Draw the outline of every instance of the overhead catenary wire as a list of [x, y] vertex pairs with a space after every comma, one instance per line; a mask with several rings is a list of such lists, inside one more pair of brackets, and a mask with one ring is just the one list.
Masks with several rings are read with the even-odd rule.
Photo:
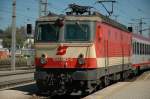
[[[19, 11], [16, 11], [16, 14], [20, 15], [16, 17], [22, 16], [27, 18], [37, 19], [35, 17], [28, 16], [23, 14], [21, 11], [19, 12]], [[12, 12], [8, 10], [5, 9], [2, 10], [0, 9], [1, 13], [8, 13], [11, 14]], [[21, 13], [20, 12], [21, 12]]]

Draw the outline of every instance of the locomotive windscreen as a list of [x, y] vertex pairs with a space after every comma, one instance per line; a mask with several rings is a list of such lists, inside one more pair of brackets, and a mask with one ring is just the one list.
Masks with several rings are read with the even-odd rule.
[[65, 21], [63, 26], [61, 27], [58, 25], [54, 23], [56, 22], [45, 22], [41, 21], [43, 22], [38, 22], [36, 25], [36, 33], [35, 38], [36, 36], [36, 41], [41, 42], [87, 42], [92, 41], [94, 33], [93, 25], [94, 27], [94, 22], [81, 21]]
[[36, 40], [39, 41], [58, 41], [59, 36], [60, 28], [54, 24], [47, 23], [45, 24], [39, 24], [37, 28], [37, 35]]
[[64, 36], [66, 41], [88, 41], [90, 37], [90, 28], [88, 24], [66, 24], [65, 31], [65, 36]]

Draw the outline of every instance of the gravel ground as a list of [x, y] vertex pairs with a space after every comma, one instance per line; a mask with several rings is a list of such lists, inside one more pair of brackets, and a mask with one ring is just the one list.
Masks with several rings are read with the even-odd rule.
[[32, 95], [27, 92], [20, 91], [16, 90], [3, 90], [5, 91], [0, 91], [0, 99], [47, 99], [49, 98], [38, 96], [37, 96], [34, 94]]
[[0, 98], [3, 99], [32, 99], [32, 96], [30, 95], [27, 94], [29, 93], [15, 90], [3, 90], [5, 91], [0, 91]]

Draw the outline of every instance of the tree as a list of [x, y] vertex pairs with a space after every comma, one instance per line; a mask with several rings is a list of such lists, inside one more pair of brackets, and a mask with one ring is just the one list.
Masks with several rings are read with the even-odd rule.
[[8, 26], [4, 31], [4, 35], [2, 44], [4, 48], [11, 48], [11, 27]]
[[[24, 35], [25, 31], [25, 29], [23, 26], [19, 28], [16, 28], [16, 47], [18, 48], [22, 48], [23, 44], [24, 40], [25, 42], [26, 36]], [[10, 49], [11, 47], [11, 37], [12, 39], [11, 35], [12, 31], [11, 33], [11, 28], [9, 25], [4, 31], [4, 36], [2, 44], [3, 44], [3, 47], [8, 48]]]
[[0, 38], [3, 38], [4, 31], [1, 29], [0, 30]]
[[4, 32], [1, 28], [0, 30], [0, 34], [2, 34]]

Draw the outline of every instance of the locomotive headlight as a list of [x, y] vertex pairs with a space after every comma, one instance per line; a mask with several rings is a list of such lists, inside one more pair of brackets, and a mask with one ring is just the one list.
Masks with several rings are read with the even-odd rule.
[[40, 63], [42, 64], [46, 64], [47, 62], [47, 56], [44, 54], [42, 54], [40, 58]]
[[82, 55], [81, 53], [78, 57], [78, 64], [81, 65], [85, 64], [85, 61], [83, 53]]

